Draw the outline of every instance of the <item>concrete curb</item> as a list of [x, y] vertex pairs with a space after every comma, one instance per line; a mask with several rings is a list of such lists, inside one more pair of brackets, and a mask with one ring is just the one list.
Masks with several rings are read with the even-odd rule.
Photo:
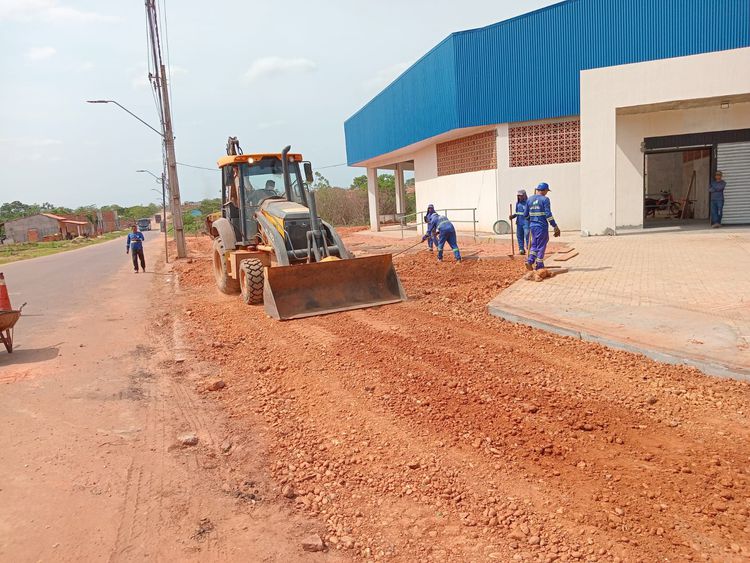
[[559, 335], [572, 337], [581, 340], [597, 343], [608, 347], [642, 355], [663, 363], [675, 365], [686, 365], [694, 367], [709, 375], [730, 378], [745, 381], [750, 381], [750, 370], [716, 363], [696, 358], [686, 357], [669, 352], [646, 347], [642, 345], [628, 343], [603, 335], [568, 327], [538, 318], [527, 312], [515, 310], [499, 305], [494, 299], [487, 307], [490, 314], [508, 321], [529, 326]]

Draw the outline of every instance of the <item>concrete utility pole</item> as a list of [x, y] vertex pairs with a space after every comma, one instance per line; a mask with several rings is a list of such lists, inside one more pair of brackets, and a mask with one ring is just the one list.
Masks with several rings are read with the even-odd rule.
[[159, 34], [155, 0], [145, 0], [149, 31], [149, 37], [154, 67], [154, 74], [150, 75], [151, 80], [159, 101], [167, 165], [167, 170], [175, 236], [178, 258], [185, 258], [187, 255], [183, 224], [178, 176], [177, 169], [171, 111], [165, 65], [163, 64]]
[[166, 178], [164, 172], [159, 176], [148, 170], [140, 169], [135, 172], [142, 173], [147, 173], [154, 177], [157, 182], [161, 184], [162, 206], [162, 212], [163, 214], [160, 229], [164, 231], [165, 254], [165, 262], [169, 262], [167, 230], [167, 221], [166, 198]]

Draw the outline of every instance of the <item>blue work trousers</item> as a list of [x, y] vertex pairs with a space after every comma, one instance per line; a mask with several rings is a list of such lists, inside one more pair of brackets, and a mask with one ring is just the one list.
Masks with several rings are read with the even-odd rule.
[[455, 230], [452, 226], [444, 229], [439, 229], [438, 247], [438, 252], [437, 257], [441, 262], [443, 258], [443, 251], [445, 243], [447, 242], [453, 251], [456, 262], [461, 260], [460, 252], [457, 243], [457, 239]]
[[724, 199], [710, 199], [710, 209], [711, 225], [721, 224], [722, 220], [723, 213]]
[[529, 235], [529, 227], [528, 223], [524, 222], [516, 221], [516, 233], [519, 251], [524, 251], [524, 249], [528, 247]]
[[547, 224], [532, 223], [530, 226], [531, 242], [527, 262], [530, 264], [535, 265], [536, 269], [540, 269], [544, 268], [544, 263], [543, 263], [546, 247], [549, 241], [549, 232]]

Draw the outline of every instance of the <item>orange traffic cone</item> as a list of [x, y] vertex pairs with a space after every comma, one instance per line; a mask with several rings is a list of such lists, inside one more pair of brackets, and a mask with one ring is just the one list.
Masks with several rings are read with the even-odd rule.
[[8, 311], [13, 309], [10, 302], [9, 296], [5, 282], [4, 275], [1, 271], [0, 273], [0, 311]]

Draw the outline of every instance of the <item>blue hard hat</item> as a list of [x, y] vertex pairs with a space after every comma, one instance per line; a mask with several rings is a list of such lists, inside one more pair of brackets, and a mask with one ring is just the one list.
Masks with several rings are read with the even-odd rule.
[[538, 191], [551, 191], [548, 184], [545, 182], [543, 182], [539, 184], [536, 189]]
[[434, 209], [434, 205], [433, 204], [429, 204], [427, 208], [428, 210], [430, 209]]

